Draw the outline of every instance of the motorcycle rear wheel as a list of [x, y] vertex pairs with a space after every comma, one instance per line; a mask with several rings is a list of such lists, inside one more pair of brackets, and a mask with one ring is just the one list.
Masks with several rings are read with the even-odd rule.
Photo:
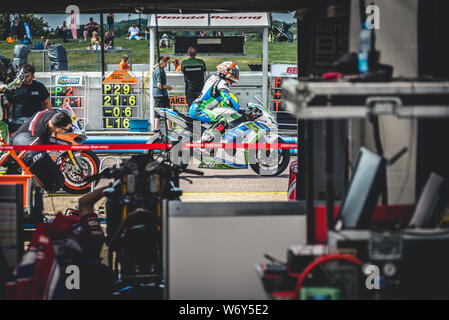
[[[256, 173], [260, 175], [267, 176], [276, 176], [283, 172], [288, 166], [290, 161], [290, 153], [289, 149], [278, 149], [279, 155], [278, 154], [277, 164], [272, 164], [271, 166], [265, 163], [264, 162], [261, 156], [261, 152], [264, 152], [264, 150], [257, 150], [256, 153], [255, 158], [250, 162], [250, 166], [252, 170]], [[275, 159], [272, 154], [275, 149], [265, 150], [266, 153], [264, 158], [271, 158]], [[285, 141], [279, 136], [273, 143], [285, 143]]]

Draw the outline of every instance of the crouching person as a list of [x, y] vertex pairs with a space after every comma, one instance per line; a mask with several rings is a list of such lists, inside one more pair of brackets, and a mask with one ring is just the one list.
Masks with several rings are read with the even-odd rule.
[[[64, 112], [46, 109], [35, 114], [28, 120], [22, 124], [12, 137], [12, 145], [31, 145], [39, 137], [37, 145], [55, 144], [57, 140], [52, 138], [52, 134], [61, 134], [71, 130], [71, 125], [72, 121], [69, 115]], [[54, 192], [60, 189], [63, 185], [65, 180], [63, 175], [56, 164], [51, 158], [47, 151], [27, 151], [22, 160], [29, 167], [31, 172], [38, 178], [43, 185], [44, 189], [49, 192]]]
[[14, 268], [5, 285], [5, 298], [9, 300], [15, 299], [26, 300], [34, 299], [39, 300], [107, 299], [112, 298], [113, 282], [113, 277], [106, 266], [101, 263], [100, 254], [105, 238], [98, 218], [94, 210], [94, 205], [104, 196], [103, 192], [106, 186], [95, 190], [83, 196], [79, 201], [79, 216], [71, 215], [64, 215], [59, 211], [52, 221], [40, 224], [36, 228], [29, 246], [20, 263]]

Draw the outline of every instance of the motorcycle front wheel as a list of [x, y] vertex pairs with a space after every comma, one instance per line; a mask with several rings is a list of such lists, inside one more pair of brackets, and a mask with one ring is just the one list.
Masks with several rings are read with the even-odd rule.
[[[250, 158], [250, 166], [254, 172], [260, 175], [265, 176], [276, 176], [283, 172], [287, 168], [290, 161], [290, 153], [289, 149], [263, 149], [259, 150], [255, 150], [255, 155], [252, 156], [252, 162]], [[274, 141], [270, 141], [270, 143], [286, 143], [282, 138], [278, 137]]]
[[65, 182], [63, 188], [67, 193], [74, 194], [83, 194], [88, 193], [91, 189], [92, 184], [97, 182], [84, 182], [84, 178], [90, 175], [97, 174], [99, 171], [100, 161], [97, 155], [91, 151], [87, 150], [80, 153], [81, 163], [82, 168], [80, 170], [73, 164], [68, 152], [65, 152], [58, 157], [59, 169], [63, 174], [65, 178]]

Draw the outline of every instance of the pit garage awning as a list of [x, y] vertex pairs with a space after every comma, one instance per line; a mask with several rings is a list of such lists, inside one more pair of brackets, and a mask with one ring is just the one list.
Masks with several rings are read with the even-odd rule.
[[297, 9], [319, 7], [329, 2], [325, 0], [285, 0], [281, 1], [265, 0], [247, 0], [243, 1], [239, 0], [210, 0], [206, 1], [202, 0], [133, 0], [129, 1], [117, 0], [64, 0], [60, 1], [48, 0], [41, 0], [39, 1], [3, 1], [0, 7], [0, 13], [66, 13], [66, 8], [71, 5], [75, 5], [79, 7], [81, 13], [98, 13], [102, 12], [127, 13], [132, 13], [136, 12], [145, 13], [161, 12], [172, 13], [181, 13], [204, 12], [248, 12], [252, 11], [275, 12], [281, 12], [292, 11]]
[[[267, 106], [268, 102], [268, 28], [270, 24], [268, 13], [264, 12], [236, 12], [232, 13], [206, 13], [184, 14], [173, 14], [167, 13], [153, 14], [149, 14], [148, 25], [150, 28], [150, 50], [149, 54], [150, 60], [148, 65], [153, 66], [155, 63], [156, 48], [158, 43], [155, 38], [157, 26], [158, 31], [179, 30], [205, 30], [210, 29], [214, 30], [221, 29], [233, 30], [256, 29], [263, 29], [262, 60], [262, 100]], [[154, 120], [154, 101], [150, 99], [150, 122], [153, 126]], [[150, 87], [150, 97], [152, 94], [152, 87]]]

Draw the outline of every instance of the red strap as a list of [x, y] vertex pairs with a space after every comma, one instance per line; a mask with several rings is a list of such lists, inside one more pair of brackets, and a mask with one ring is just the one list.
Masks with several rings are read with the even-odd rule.
[[219, 124], [216, 128], [213, 129], [219, 132], [222, 132], [220, 131], [224, 130], [224, 125], [223, 124]]

